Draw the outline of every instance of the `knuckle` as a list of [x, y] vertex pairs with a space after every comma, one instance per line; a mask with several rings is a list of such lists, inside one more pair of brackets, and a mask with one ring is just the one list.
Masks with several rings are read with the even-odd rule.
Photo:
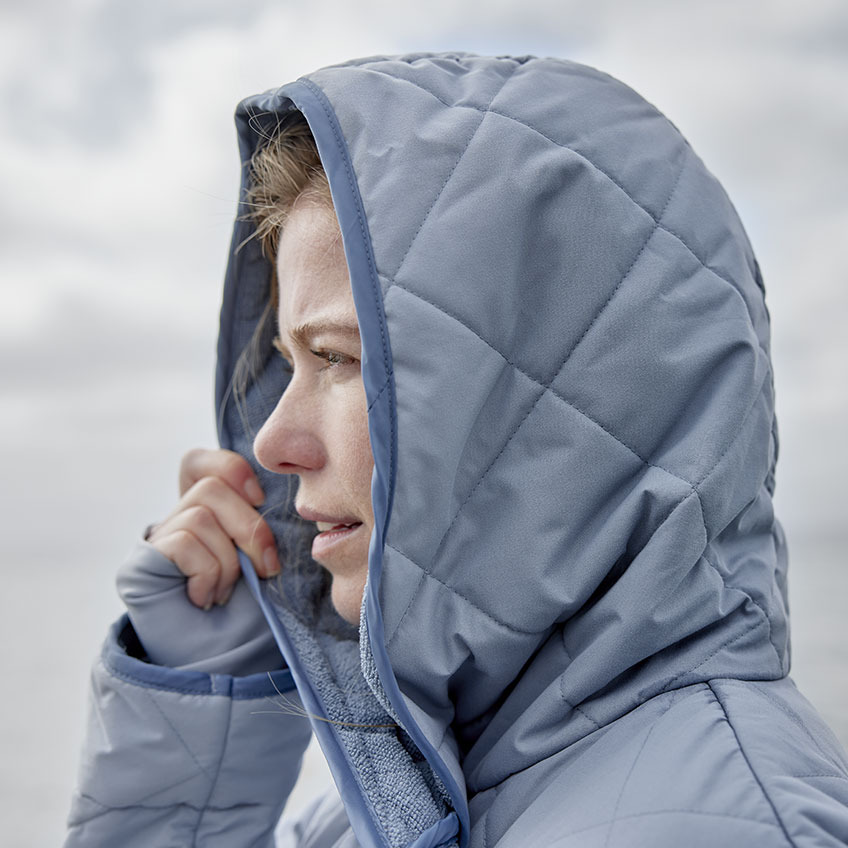
[[239, 454], [232, 452], [224, 452], [222, 467], [224, 476], [233, 481], [241, 482], [241, 478], [245, 474], [247, 463]]
[[194, 487], [197, 496], [205, 500], [212, 500], [220, 496], [224, 485], [219, 478], [211, 476], [206, 476], [197, 481]]
[[202, 448], [194, 448], [189, 450], [183, 455], [180, 466], [182, 471], [186, 471], [196, 466], [205, 452]]
[[195, 537], [189, 530], [183, 529], [178, 529], [173, 532], [171, 537], [173, 541], [171, 546], [174, 551], [176, 556], [185, 557], [193, 551], [196, 541]]
[[202, 529], [208, 529], [213, 527], [217, 524], [214, 513], [208, 505], [204, 504], [196, 504], [186, 511], [187, 517], [191, 523]]

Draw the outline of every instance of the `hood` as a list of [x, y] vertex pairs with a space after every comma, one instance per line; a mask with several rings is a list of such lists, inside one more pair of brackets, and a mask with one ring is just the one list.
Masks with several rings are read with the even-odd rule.
[[[363, 343], [363, 369], [375, 466], [372, 491], [375, 519], [359, 642], [331, 620], [315, 570], [284, 567], [282, 598], [308, 597], [312, 616], [292, 624], [263, 585], [264, 604], [325, 751], [361, 844], [382, 844], [357, 768], [329, 715], [324, 678], [331, 674], [369, 697], [405, 730], [404, 745], [438, 812], [419, 827], [442, 827], [442, 844], [453, 814], [463, 845], [469, 828], [466, 796], [496, 785], [614, 720], [660, 692], [717, 677], [773, 680], [789, 671], [784, 542], [771, 508], [777, 445], [767, 311], [758, 267], [739, 219], [723, 190], [673, 125], [632, 90], [594, 69], [560, 60], [451, 54], [371, 58], [329, 68], [240, 104], [237, 117], [243, 164], [266, 133], [294, 109], [304, 113], [316, 138], [340, 222]], [[250, 223], [238, 221], [222, 310], [217, 386], [221, 443], [251, 457], [251, 435], [283, 390], [285, 377], [270, 359], [248, 396], [247, 422], [229, 392], [234, 365], [265, 305], [270, 268], [250, 236]], [[282, 505], [269, 517], [284, 548], [294, 531], [286, 482], [261, 474], [270, 501]], [[343, 643], [348, 660], [327, 659]]]

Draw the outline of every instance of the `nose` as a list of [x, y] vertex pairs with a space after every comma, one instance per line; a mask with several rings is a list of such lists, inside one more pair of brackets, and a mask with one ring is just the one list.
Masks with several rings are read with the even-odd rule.
[[299, 474], [320, 469], [326, 463], [326, 454], [315, 412], [305, 398], [301, 398], [294, 378], [282, 395], [275, 408], [254, 439], [253, 449], [258, 462], [269, 471], [284, 474]]

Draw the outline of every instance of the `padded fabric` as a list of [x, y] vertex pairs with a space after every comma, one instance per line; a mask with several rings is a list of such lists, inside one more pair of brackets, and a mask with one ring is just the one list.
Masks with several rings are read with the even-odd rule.
[[[363, 343], [363, 370], [375, 467], [372, 487], [375, 521], [360, 631], [344, 625], [328, 604], [326, 577], [304, 554], [310, 534], [291, 511], [293, 493], [284, 481], [259, 470], [270, 503], [286, 504], [268, 516], [288, 563], [279, 581], [263, 584], [248, 574], [335, 776], [351, 832], [331, 801], [284, 829], [286, 844], [495, 848], [534, 846], [848, 845], [848, 765], [838, 743], [790, 681], [785, 538], [772, 510], [777, 444], [768, 318], [760, 272], [740, 221], [722, 188], [672, 124], [631, 89], [593, 68], [551, 59], [418, 54], [364, 59], [329, 68], [241, 103], [237, 113], [242, 163], [293, 110], [304, 113], [318, 142], [341, 228]], [[244, 219], [237, 221], [224, 294], [218, 364], [218, 402], [221, 443], [251, 457], [252, 437], [285, 388], [286, 376], [270, 356], [239, 410], [230, 392], [233, 369], [267, 301], [270, 268]]]

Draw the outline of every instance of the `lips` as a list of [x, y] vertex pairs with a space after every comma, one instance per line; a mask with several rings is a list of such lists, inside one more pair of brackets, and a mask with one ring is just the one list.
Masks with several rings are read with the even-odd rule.
[[308, 507], [296, 507], [296, 510], [301, 517], [308, 521], [316, 522], [320, 529], [330, 529], [337, 526], [349, 526], [355, 524], [362, 523], [357, 517], [349, 515], [332, 515], [328, 513], [323, 513]]
[[322, 522], [315, 522], [320, 533], [336, 530], [348, 529], [362, 523], [357, 521], [332, 523], [333, 522]]
[[307, 520], [315, 522], [319, 533], [313, 540], [312, 547], [312, 557], [320, 562], [324, 558], [348, 542], [352, 537], [356, 536], [363, 526], [360, 520], [352, 516], [333, 516], [305, 507], [298, 507], [297, 511], [300, 516]]

